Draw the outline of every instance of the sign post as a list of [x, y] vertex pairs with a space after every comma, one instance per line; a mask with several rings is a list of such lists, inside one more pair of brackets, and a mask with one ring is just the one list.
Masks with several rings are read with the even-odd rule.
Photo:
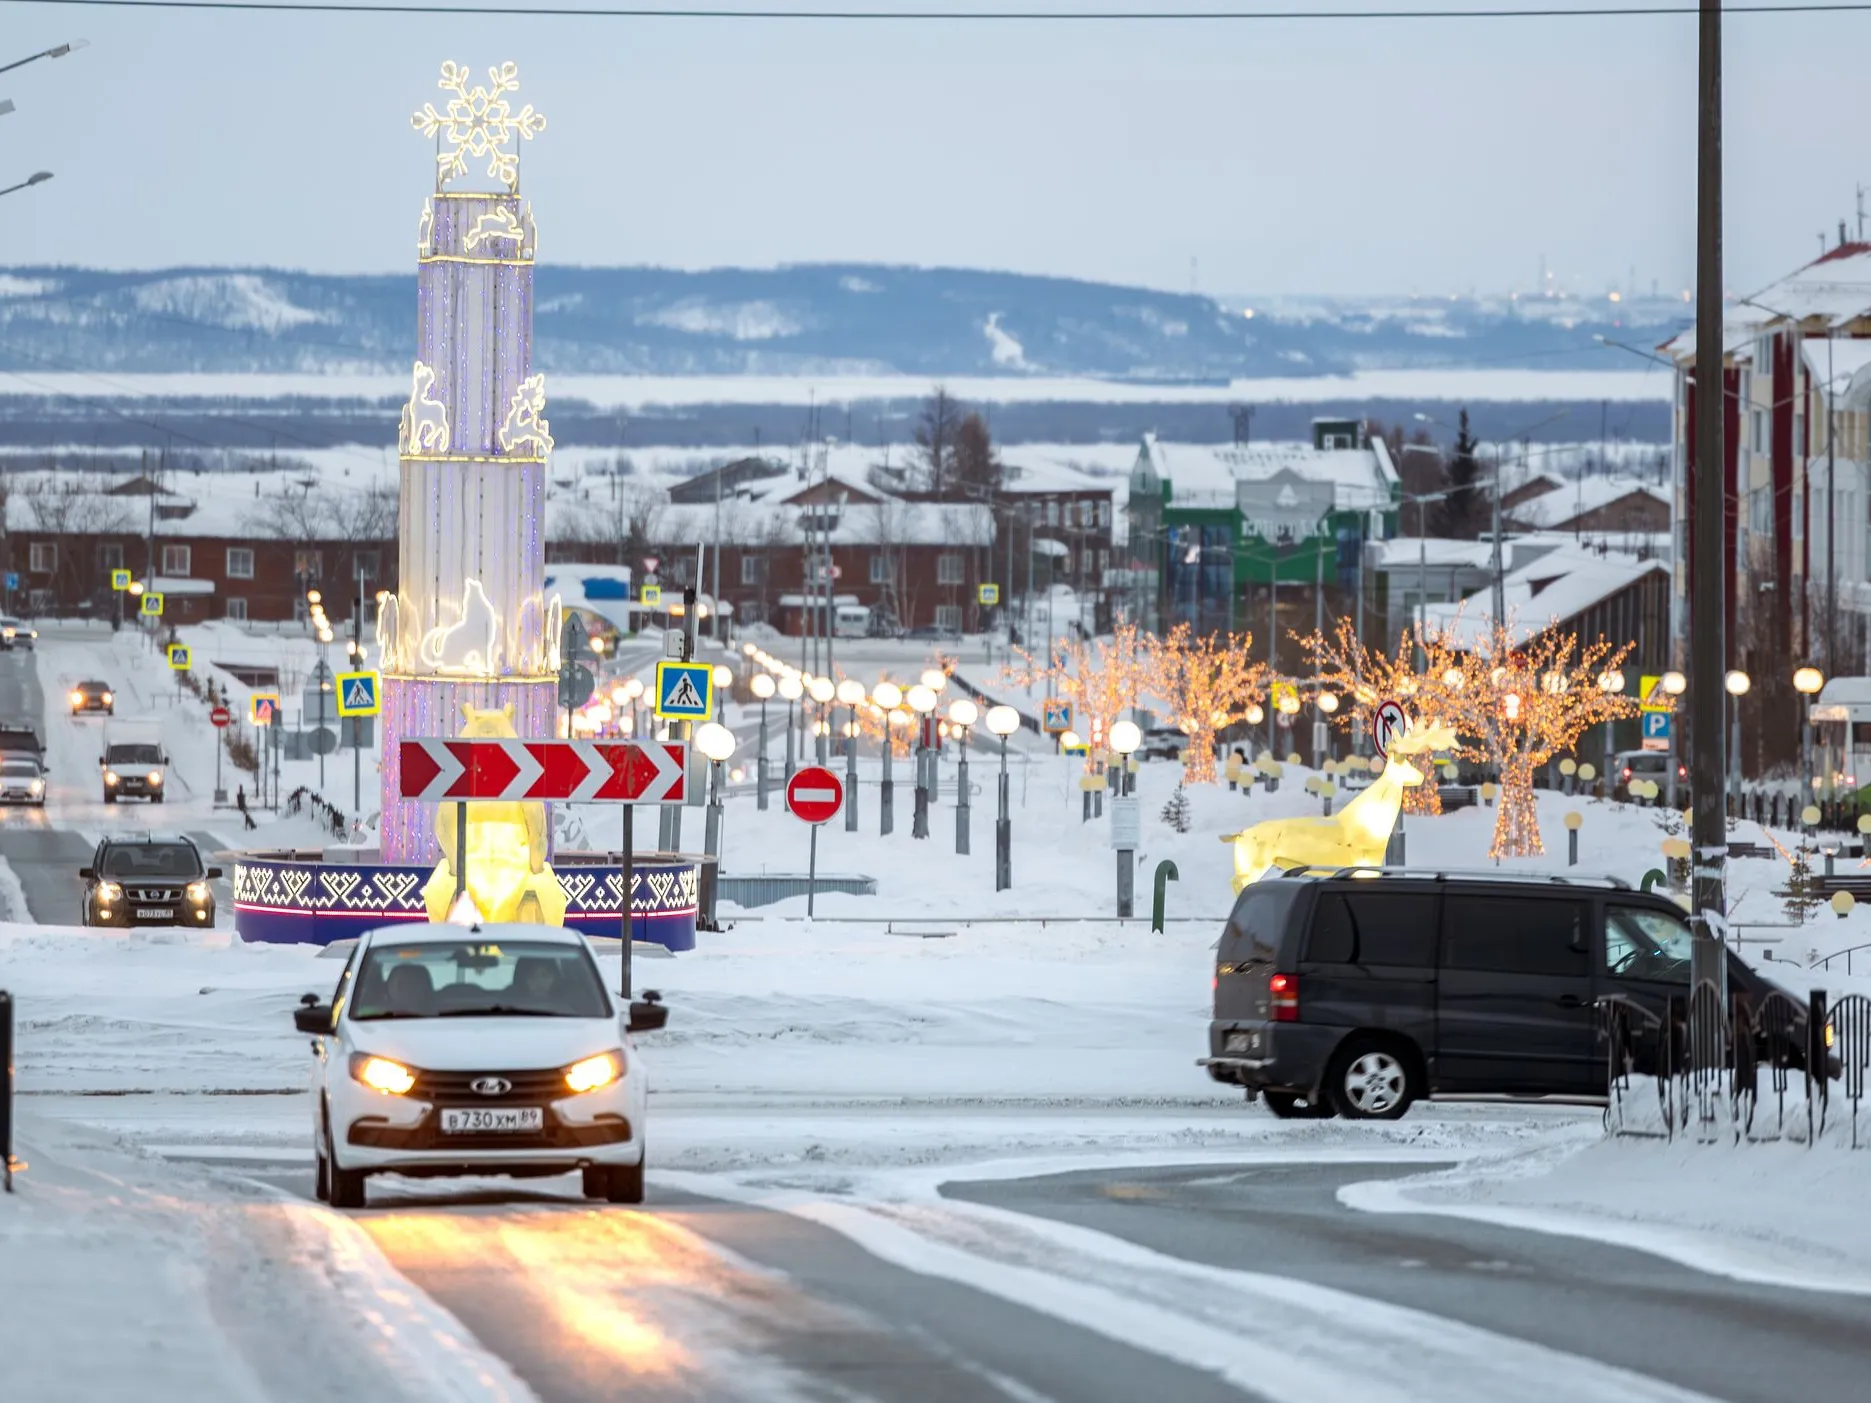
[[818, 766], [808, 766], [797, 771], [787, 785], [785, 799], [788, 810], [810, 826], [807, 920], [813, 919], [815, 903], [817, 834], [820, 827], [837, 813], [844, 799], [844, 785], [832, 770]]
[[231, 711], [223, 705], [216, 704], [209, 712], [210, 723], [218, 731], [215, 738], [216, 758], [216, 775], [214, 793], [214, 801], [217, 805], [225, 802], [225, 792], [222, 779], [222, 751], [224, 747], [224, 739], [221, 734], [231, 723], [233, 719]]
[[[1372, 716], [1370, 733], [1378, 758], [1386, 760], [1389, 746], [1408, 730], [1408, 717], [1400, 702], [1393, 698], [1388, 698], [1379, 703]], [[1393, 828], [1385, 856], [1387, 866], [1403, 866], [1407, 861], [1407, 842], [1404, 817], [1400, 811]], [[1434, 783], [1433, 763], [1426, 772], [1424, 783]]]

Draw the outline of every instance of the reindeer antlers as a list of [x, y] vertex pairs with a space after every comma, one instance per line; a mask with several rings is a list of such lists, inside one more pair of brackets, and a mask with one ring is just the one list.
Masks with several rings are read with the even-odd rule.
[[1412, 723], [1402, 736], [1392, 740], [1388, 748], [1392, 752], [1407, 754], [1420, 754], [1453, 747], [1458, 740], [1452, 727], [1434, 719], [1424, 719]]

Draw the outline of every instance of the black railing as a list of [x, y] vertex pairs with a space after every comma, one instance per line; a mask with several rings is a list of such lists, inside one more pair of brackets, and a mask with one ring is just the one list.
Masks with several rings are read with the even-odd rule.
[[309, 808], [317, 819], [328, 828], [334, 837], [341, 839], [345, 837], [348, 829], [348, 820], [346, 814], [321, 796], [302, 785], [287, 796], [284, 807], [288, 814], [297, 815]]

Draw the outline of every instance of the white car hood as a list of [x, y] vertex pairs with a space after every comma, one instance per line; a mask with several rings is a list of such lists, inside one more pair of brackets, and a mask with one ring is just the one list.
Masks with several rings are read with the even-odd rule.
[[390, 1058], [412, 1068], [440, 1071], [497, 1071], [554, 1069], [622, 1045], [623, 1035], [617, 1018], [587, 1019], [507, 1016], [372, 1020], [347, 1024], [351, 1042], [358, 1051]]

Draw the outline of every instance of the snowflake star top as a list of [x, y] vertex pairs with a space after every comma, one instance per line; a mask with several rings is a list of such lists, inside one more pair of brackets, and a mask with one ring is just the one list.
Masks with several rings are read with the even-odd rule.
[[468, 159], [487, 158], [487, 174], [517, 193], [519, 157], [513, 138], [529, 140], [546, 128], [545, 117], [528, 104], [515, 113], [506, 96], [518, 90], [517, 64], [510, 62], [488, 69], [490, 85], [469, 87], [470, 70], [464, 65], [445, 60], [437, 86], [453, 95], [442, 112], [429, 102], [411, 116], [412, 126], [426, 137], [440, 137], [437, 158], [437, 189], [466, 176]]

